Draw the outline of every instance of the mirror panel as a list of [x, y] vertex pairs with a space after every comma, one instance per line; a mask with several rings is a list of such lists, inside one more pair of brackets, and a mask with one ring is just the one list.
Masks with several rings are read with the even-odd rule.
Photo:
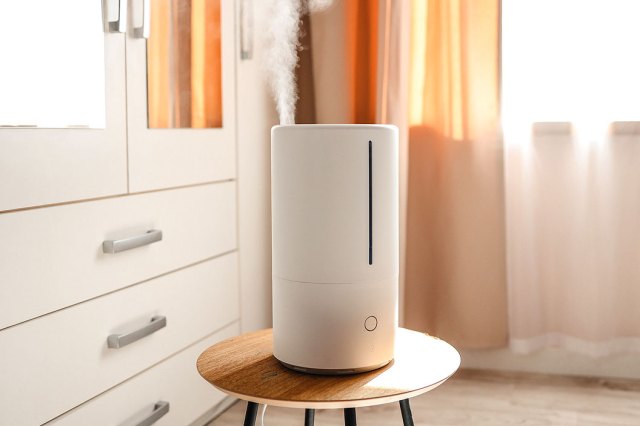
[[220, 0], [151, 0], [151, 25], [150, 36], [147, 42], [147, 68], [148, 128], [218, 128], [222, 126], [222, 85]]

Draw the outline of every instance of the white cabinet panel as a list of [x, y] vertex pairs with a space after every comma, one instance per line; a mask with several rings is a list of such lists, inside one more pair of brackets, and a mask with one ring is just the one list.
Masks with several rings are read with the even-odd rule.
[[[189, 65], [193, 82], [214, 75], [215, 84], [204, 90], [189, 82], [194, 100], [186, 101], [180, 91], [171, 92], [170, 107], [176, 109], [191, 101], [194, 113], [189, 125], [148, 125], [156, 103], [149, 104], [148, 40], [140, 37], [144, 0], [130, 0], [123, 10], [128, 29], [107, 25], [101, 19], [114, 20], [121, 0], [23, 0], [0, 3], [0, 15], [10, 20], [0, 30], [0, 47], [4, 57], [0, 74], [0, 266], [0, 425], [34, 425], [53, 420], [54, 424], [121, 424], [134, 418], [160, 400], [168, 400], [172, 407], [157, 425], [187, 424], [196, 419], [223, 397], [196, 374], [195, 358], [206, 346], [240, 331], [237, 237], [235, 24], [236, 0], [150, 0], [152, 11], [162, 5], [176, 15], [158, 24], [171, 38], [183, 20], [199, 30], [189, 30], [176, 49], [155, 56], [162, 61], [179, 59]], [[166, 316], [168, 325], [120, 349], [108, 349], [107, 335], [125, 333], [146, 325], [155, 316]], [[111, 255], [103, 252], [103, 242], [144, 235], [151, 230], [162, 230], [162, 240]], [[218, 58], [218, 70], [212, 69], [209, 59], [191, 55], [191, 50], [213, 51]], [[213, 122], [199, 116], [212, 105], [206, 96], [218, 97]], [[185, 73], [175, 66], [165, 69], [169, 79], [184, 79]], [[210, 17], [219, 24], [208, 25]]]
[[22, 0], [18, 2], [0, 2], [0, 14], [6, 23], [0, 29], [0, 50], [3, 56], [0, 73], [0, 211], [119, 194], [127, 192], [126, 111], [125, 88], [125, 35], [120, 33], [103, 33], [101, 1], [62, 0], [54, 2], [43, 0]]
[[[135, 32], [129, 31], [126, 41], [129, 175], [130, 190], [134, 192], [235, 178], [236, 172], [235, 149], [235, 45], [234, 12], [235, 0], [202, 0], [183, 3], [184, 8], [191, 8], [191, 14], [185, 18], [186, 22], [199, 16], [195, 8], [197, 4], [217, 8], [219, 3], [220, 19], [212, 25], [220, 25], [221, 71], [221, 81], [216, 90], [221, 90], [222, 127], [212, 128], [195, 128], [190, 124], [176, 122], [175, 116], [178, 112], [170, 112], [166, 123], [159, 125], [169, 128], [150, 128], [149, 123], [153, 108], [158, 106], [148, 104], [150, 75], [146, 59], [156, 51], [147, 51], [150, 40], [136, 37]], [[187, 44], [178, 46], [169, 53], [161, 55], [161, 59], [170, 61], [161, 72], [170, 88], [162, 99], [169, 97], [166, 101], [174, 111], [176, 103], [191, 103], [191, 98], [185, 99], [185, 92], [173, 93], [179, 89], [174, 80], [188, 77], [195, 78], [194, 69], [183, 70], [175, 63], [184, 55], [189, 55], [197, 42], [192, 38]], [[151, 1], [151, 20], [161, 19], [157, 25], [151, 25], [151, 37], [155, 37], [160, 30], [169, 31], [166, 43], [178, 43], [180, 26], [183, 21], [169, 10], [162, 19], [156, 16], [162, 7], [172, 2]], [[142, 0], [129, 0], [132, 4], [132, 20], [135, 26], [141, 20]], [[195, 67], [194, 63], [187, 61], [188, 67]]]
[[[0, 360], [0, 393], [3, 401], [0, 413], [0, 425], [34, 425], [47, 421], [153, 365], [218, 329], [239, 319], [239, 307], [237, 277], [237, 255], [232, 253], [69, 308], [4, 330], [0, 332], [0, 346], [2, 353]], [[167, 326], [120, 349], [107, 348], [107, 339], [109, 335], [129, 332], [147, 324], [150, 318], [159, 315], [166, 316]]]
[[127, 424], [134, 424], [149, 415], [158, 401], [165, 401], [169, 403], [169, 412], [153, 425], [156, 426], [173, 426], [190, 424], [205, 412], [223, 399], [225, 395], [207, 382], [198, 374], [195, 365], [198, 356], [210, 346], [225, 339], [240, 334], [238, 322], [193, 345], [158, 365], [138, 375], [80, 406], [47, 424], [49, 426], [84, 426], [88, 425], [105, 426]]
[[[231, 182], [179, 189], [10, 213], [0, 215], [0, 233], [4, 242], [0, 247], [0, 329], [167, 272], [236, 248], [236, 184]], [[113, 254], [103, 254], [102, 241], [140, 235], [151, 229], [163, 230], [163, 241]]]

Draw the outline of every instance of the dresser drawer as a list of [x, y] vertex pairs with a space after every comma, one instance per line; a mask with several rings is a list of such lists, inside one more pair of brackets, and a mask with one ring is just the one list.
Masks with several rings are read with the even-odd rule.
[[[33, 425], [47, 421], [168, 357], [207, 335], [237, 320], [239, 316], [237, 253], [231, 253], [157, 278], [0, 331], [0, 401], [0, 425]], [[108, 336], [129, 333], [148, 325], [151, 317], [166, 316], [166, 326], [123, 347], [116, 349], [109, 348], [107, 342]]]
[[206, 348], [222, 340], [239, 334], [239, 324], [236, 322], [211, 336], [193, 345], [165, 361], [96, 397], [47, 424], [47, 426], [126, 425], [135, 425], [153, 413], [154, 406], [160, 401], [169, 403], [169, 411], [156, 422], [153, 426], [187, 426], [226, 396], [200, 377], [195, 366], [197, 358]]
[[[236, 199], [234, 182], [214, 184], [10, 213], [0, 214], [0, 260], [0, 329], [133, 284], [236, 248]], [[162, 241], [112, 254], [103, 254], [103, 240], [114, 240], [141, 235], [152, 229], [161, 230], [163, 234]]]

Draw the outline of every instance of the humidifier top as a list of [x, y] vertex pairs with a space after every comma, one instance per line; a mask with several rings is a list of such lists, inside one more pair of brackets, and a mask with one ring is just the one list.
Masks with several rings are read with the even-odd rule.
[[273, 275], [294, 282], [307, 282], [331, 284], [360, 283], [375, 283], [396, 277], [398, 273], [398, 134], [396, 126], [380, 125], [294, 125], [272, 127], [271, 159], [272, 163]]
[[397, 130], [397, 126], [393, 125], [381, 124], [294, 124], [290, 125], [276, 125], [272, 127], [272, 132], [278, 129], [310, 129], [308, 128], [327, 130], [334, 129], [338, 130], [351, 129], [368, 129], [377, 128], [393, 130]]

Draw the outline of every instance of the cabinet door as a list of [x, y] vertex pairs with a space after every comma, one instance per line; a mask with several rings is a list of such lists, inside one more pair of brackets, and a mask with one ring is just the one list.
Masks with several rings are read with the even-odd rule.
[[[117, 1], [57, 0], [0, 1], [0, 16], [4, 17], [0, 30], [0, 51], [3, 57], [0, 72], [0, 211], [32, 206], [99, 197], [127, 192], [126, 155], [126, 123], [124, 33], [119, 33]], [[112, 2], [115, 7], [106, 10]]]
[[129, 30], [126, 41], [129, 173], [130, 191], [134, 192], [230, 179], [235, 177], [236, 168], [235, 155], [234, 6], [234, 0], [130, 0], [133, 31]]

